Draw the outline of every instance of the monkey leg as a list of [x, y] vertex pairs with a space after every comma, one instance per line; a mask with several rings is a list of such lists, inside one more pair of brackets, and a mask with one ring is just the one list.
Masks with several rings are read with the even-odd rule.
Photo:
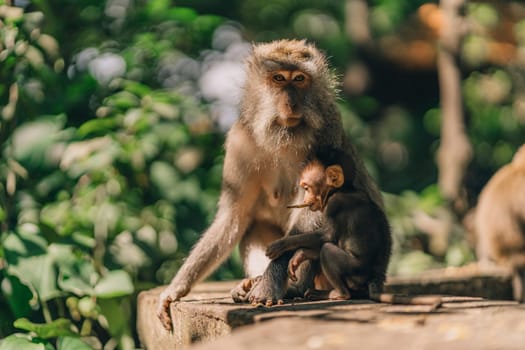
[[321, 270], [333, 288], [327, 295], [324, 291], [317, 292], [311, 291], [309, 296], [316, 298], [324, 296], [330, 299], [339, 300], [345, 300], [350, 299], [351, 295], [349, 286], [353, 289], [359, 289], [359, 285], [362, 279], [361, 272], [362, 262], [358, 259], [332, 243], [326, 243], [321, 247], [320, 258]]
[[322, 275], [320, 265], [318, 259], [310, 260], [312, 259], [307, 259], [300, 264], [295, 272], [296, 280], [294, 281], [290, 279], [286, 294], [286, 298], [292, 299], [297, 298], [304, 298], [307, 291], [313, 289], [315, 285], [316, 280], [319, 275]]
[[290, 260], [288, 266], [288, 275], [291, 280], [295, 282], [298, 280], [296, 273], [297, 270], [302, 263], [307, 260], [313, 260], [319, 258], [319, 251], [308, 249], [298, 249], [294, 254]]
[[251, 278], [246, 278], [241, 281], [238, 285], [231, 290], [232, 299], [236, 302], [239, 303], [246, 302], [247, 300], [248, 293], [256, 283], [260, 280], [261, 276], [257, 276], [259, 277]]
[[271, 261], [259, 280], [254, 285], [246, 296], [246, 299], [253, 304], [264, 304], [267, 306], [271, 306], [275, 304], [282, 304], [284, 296], [285, 296], [288, 283], [288, 279], [287, 266], [292, 254], [291, 252], [287, 252], [276, 259]]
[[257, 276], [261, 276], [265, 271], [270, 261], [270, 260], [265, 253], [267, 247], [271, 243], [280, 239], [284, 234], [281, 228], [271, 223], [258, 220], [252, 223], [243, 237], [240, 243], [239, 247], [245, 275], [249, 278], [253, 278]]
[[271, 242], [277, 240], [282, 237], [283, 233], [279, 227], [270, 223], [262, 221], [255, 221], [248, 229], [248, 231], [240, 242], [240, 254], [243, 261], [245, 274], [249, 277], [244, 279], [235, 287], [231, 291], [232, 299], [236, 302], [247, 302], [250, 296], [250, 292], [254, 286], [258, 284], [262, 277], [270, 262], [269, 258], [265, 256], [265, 249]]
[[282, 304], [284, 297], [288, 298], [303, 297], [306, 291], [314, 287], [314, 279], [320, 272], [320, 266], [318, 261], [306, 260], [299, 266], [295, 273], [297, 280], [291, 282], [288, 278], [288, 273], [287, 269], [293, 254], [292, 252], [286, 252], [278, 258], [271, 261], [268, 267], [264, 273], [247, 294], [246, 299], [253, 304], [264, 304], [267, 306], [271, 306], [275, 304]]

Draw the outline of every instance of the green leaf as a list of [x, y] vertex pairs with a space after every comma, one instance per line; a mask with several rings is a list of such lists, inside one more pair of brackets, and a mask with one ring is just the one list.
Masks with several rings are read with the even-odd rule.
[[58, 282], [59, 285], [62, 290], [71, 292], [79, 296], [89, 295], [93, 295], [93, 287], [89, 284], [79, 276], [71, 275], [62, 275], [62, 273], [59, 277]]
[[197, 13], [193, 9], [182, 7], [176, 7], [169, 10], [168, 9], [167, 15], [166, 17], [172, 20], [178, 21], [182, 23], [189, 23], [187, 24], [194, 22], [198, 17]]
[[99, 299], [98, 303], [101, 309], [101, 312], [107, 320], [108, 325], [108, 329], [110, 333], [114, 338], [126, 331], [128, 324], [128, 319], [129, 315], [123, 310], [122, 303], [122, 299]]
[[98, 119], [92, 119], [86, 122], [79, 128], [77, 132], [80, 137], [85, 137], [89, 135], [98, 134], [104, 135], [114, 128], [118, 125], [117, 121], [113, 118], [102, 118]]
[[42, 324], [34, 323], [25, 318], [20, 318], [22, 319], [18, 319], [14, 322], [14, 326], [17, 328], [36, 333], [39, 338], [45, 339], [54, 338], [60, 336], [67, 336], [78, 337], [78, 334], [76, 328], [70, 319], [60, 318], [50, 323], [46, 323]]
[[46, 345], [39, 343], [32, 342], [29, 336], [24, 334], [14, 334], [7, 337], [0, 342], [0, 350], [46, 350]]
[[179, 180], [178, 174], [173, 166], [166, 162], [161, 161], [157, 161], [152, 164], [151, 169], [151, 179], [152, 183], [156, 186], [160, 194], [165, 198], [171, 200], [175, 200], [179, 195], [180, 188], [178, 188]]
[[38, 294], [41, 300], [45, 301], [62, 294], [56, 287], [56, 274], [53, 257], [49, 255], [46, 246], [47, 242], [38, 233], [21, 233], [9, 233], [4, 242], [4, 251], [8, 265], [7, 272], [11, 275], [17, 276], [23, 284], [27, 285], [33, 292]]
[[134, 289], [133, 284], [130, 277], [124, 270], [115, 270], [108, 273], [108, 274], [101, 278], [95, 287], [95, 295], [101, 298], [111, 298], [123, 296], [133, 293]]
[[140, 99], [133, 94], [127, 91], [120, 91], [110, 96], [104, 101], [106, 105], [110, 107], [114, 107], [122, 110], [126, 110], [130, 108], [137, 107], [140, 105]]
[[93, 286], [99, 278], [99, 276], [96, 272], [91, 260], [87, 260], [74, 254], [73, 250], [73, 246], [61, 244], [51, 244], [49, 250], [59, 270], [58, 285], [62, 290], [71, 292], [79, 296], [89, 295], [93, 295]]
[[435, 265], [434, 258], [433, 260], [432, 256], [421, 251], [412, 251], [412, 252], [405, 254], [398, 263], [397, 274], [401, 276], [412, 276], [425, 270], [429, 269]]
[[171, 5], [169, 0], [152, 0], [147, 2], [145, 8], [147, 12], [149, 12], [150, 15], [155, 16], [161, 15], [167, 11]]
[[36, 121], [26, 123], [18, 127], [13, 134], [13, 150], [14, 158], [22, 164], [27, 170], [43, 168], [48, 166], [55, 165], [56, 159], [50, 157], [49, 152], [50, 147], [57, 143], [58, 135], [65, 121], [65, 117], [63, 114], [54, 116], [42, 116]]
[[56, 287], [56, 273], [52, 259], [48, 254], [24, 258], [20, 258], [16, 265], [10, 265], [8, 268], [8, 273], [15, 275], [25, 284], [27, 285], [37, 293], [42, 301], [46, 301], [51, 299], [60, 295], [61, 293]]
[[94, 238], [80, 232], [73, 232], [72, 236], [71, 237], [74, 242], [79, 245], [86, 248], [90, 248], [92, 249], [96, 246], [96, 242]]
[[33, 297], [32, 291], [25, 285], [15, 276], [7, 275], [5, 279], [2, 280], [1, 287], [2, 292], [3, 296], [8, 303], [15, 317], [17, 318], [26, 316], [30, 314], [32, 310], [31, 307], [30, 302]]
[[124, 86], [125, 90], [135, 95], [142, 97], [147, 94], [151, 93], [151, 89], [149, 86], [133, 81], [126, 81], [125, 83], [124, 81]]
[[223, 20], [221, 17], [213, 15], [202, 15], [197, 18], [191, 23], [194, 30], [201, 33], [205, 33], [212, 32]]
[[170, 120], [174, 120], [175, 119], [179, 116], [180, 110], [177, 106], [175, 106], [170, 103], [157, 102], [153, 102], [151, 106], [151, 109], [156, 113], [162, 117]]
[[26, 257], [36, 255], [44, 254], [48, 251], [46, 249], [47, 243], [44, 238], [34, 233], [25, 233], [21, 232], [19, 233], [9, 232], [2, 243], [3, 245], [7, 262], [13, 264], [20, 257]]
[[88, 345], [89, 344], [84, 343], [81, 339], [73, 337], [59, 337], [58, 339], [57, 346], [57, 350], [92, 350], [93, 348]]

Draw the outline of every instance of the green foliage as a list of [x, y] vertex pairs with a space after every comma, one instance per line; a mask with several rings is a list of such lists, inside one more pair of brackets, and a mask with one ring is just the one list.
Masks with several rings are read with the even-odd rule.
[[0, 350], [19, 349], [55, 349], [50, 339], [57, 339], [57, 350], [64, 349], [71, 349], [88, 350], [93, 348], [79, 338], [78, 331], [72, 321], [64, 318], [60, 318], [53, 321], [41, 324], [34, 323], [25, 318], [20, 318], [13, 323], [15, 327], [29, 332], [29, 334], [23, 334], [19, 333], [13, 334], [7, 337], [0, 342]]
[[61, 318], [45, 324], [37, 324], [30, 322], [27, 318], [22, 318], [15, 321], [14, 324], [15, 327], [24, 330], [35, 333], [37, 337], [43, 339], [47, 339], [54, 338], [62, 336], [76, 336], [75, 328], [71, 321], [68, 319]]
[[[159, 66], [168, 59], [176, 61], [188, 55], [195, 55], [207, 44], [214, 29], [222, 21], [216, 16], [202, 16], [188, 8], [173, 8], [167, 1], [152, 1], [129, 10], [125, 22], [111, 30], [128, 43], [117, 48], [108, 41], [97, 41], [89, 65], [84, 67], [75, 51], [85, 49], [84, 43], [66, 46], [67, 61], [72, 63], [64, 75], [64, 60], [58, 56], [58, 45], [51, 35], [43, 34], [43, 13], [23, 13], [21, 8], [0, 7], [0, 12], [4, 25], [0, 30], [3, 43], [0, 94], [1, 107], [0, 210], [1, 228], [0, 301], [9, 307], [2, 315], [1, 337], [5, 337], [14, 327], [26, 331], [27, 335], [16, 334], [3, 339], [0, 348], [92, 348], [78, 338], [96, 336], [98, 347], [110, 341], [124, 349], [133, 348], [134, 317], [133, 300], [136, 291], [169, 279], [195, 239], [194, 233], [202, 230], [206, 224], [201, 218], [211, 216], [216, 201], [220, 179], [207, 177], [206, 169], [220, 165], [222, 135], [213, 132], [212, 124], [199, 100], [172, 89], [165, 89], [158, 75]], [[102, 57], [112, 59], [111, 64], [125, 68], [105, 74], [94, 62]], [[42, 2], [47, 17], [54, 18], [52, 5]], [[96, 15], [97, 2], [87, 7], [103, 23], [102, 18]], [[78, 28], [80, 36], [86, 34], [82, 28]]]
[[475, 260], [473, 249], [465, 240], [466, 232], [463, 226], [454, 221], [436, 185], [431, 185], [419, 193], [409, 190], [397, 195], [385, 194], [385, 202], [393, 236], [393, 253], [388, 272], [393, 275], [414, 275], [432, 268], [451, 266], [462, 266]]

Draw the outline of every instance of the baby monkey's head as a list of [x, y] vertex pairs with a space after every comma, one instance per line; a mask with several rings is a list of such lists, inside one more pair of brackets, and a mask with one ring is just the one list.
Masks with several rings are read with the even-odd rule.
[[308, 163], [303, 171], [300, 178], [300, 185], [305, 191], [305, 195], [302, 204], [290, 206], [288, 208], [300, 208], [309, 207], [311, 211], [323, 210], [326, 206], [329, 196], [337, 189], [343, 186], [345, 180], [342, 167], [338, 164], [327, 166], [323, 165], [319, 160], [315, 159]]

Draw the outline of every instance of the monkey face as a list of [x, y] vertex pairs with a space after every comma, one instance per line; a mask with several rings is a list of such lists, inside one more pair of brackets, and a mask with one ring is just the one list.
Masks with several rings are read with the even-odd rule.
[[336, 80], [330, 71], [324, 55], [312, 45], [302, 40], [283, 40], [265, 44], [258, 44], [253, 47], [253, 54], [247, 61], [247, 76], [245, 88], [245, 95], [241, 108], [242, 112], [241, 116], [242, 122], [250, 126], [259, 144], [272, 151], [278, 151], [285, 148], [289, 150], [297, 150], [301, 155], [309, 151], [312, 144], [316, 144], [316, 134], [333, 121], [339, 125], [340, 118], [336, 110], [322, 114], [323, 106], [333, 102], [331, 98]]
[[323, 210], [325, 205], [325, 200], [322, 198], [324, 197], [320, 188], [317, 188], [317, 186], [311, 186], [303, 183], [303, 187], [305, 191], [305, 197], [304, 195], [303, 205], [309, 207], [310, 210], [314, 211]]
[[325, 168], [319, 161], [315, 160], [308, 164], [301, 175], [300, 186], [304, 189], [305, 193], [303, 203], [299, 205], [288, 206], [291, 208], [302, 208], [307, 207], [313, 211], [324, 210], [329, 198], [333, 191], [343, 186], [344, 182], [344, 177], [342, 167], [339, 165], [332, 165]]
[[317, 162], [311, 162], [304, 170], [301, 176], [300, 185], [305, 191], [303, 202], [303, 206], [308, 206], [310, 210], [315, 211], [324, 209], [330, 188], [327, 183], [324, 166]]
[[[311, 84], [311, 76], [295, 67], [291, 66], [286, 69], [282, 69], [272, 70], [268, 72], [267, 80], [269, 84], [274, 92], [276, 99], [276, 106], [277, 117], [276, 122], [280, 125], [286, 127], [295, 127], [299, 125], [303, 118], [302, 110], [307, 92]], [[271, 61], [273, 65], [278, 65], [276, 61]]]

